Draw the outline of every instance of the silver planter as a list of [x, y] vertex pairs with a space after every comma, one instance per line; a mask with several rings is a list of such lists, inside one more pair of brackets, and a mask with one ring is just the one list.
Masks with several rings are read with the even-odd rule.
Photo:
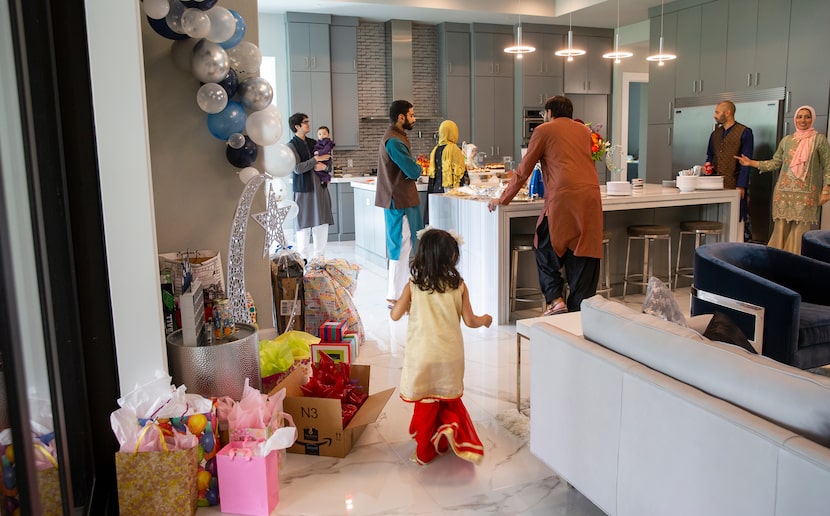
[[249, 378], [251, 387], [261, 389], [257, 331], [251, 324], [237, 323], [235, 336], [238, 340], [230, 341], [214, 341], [210, 346], [187, 346], [183, 344], [182, 330], [175, 331], [167, 337], [167, 351], [170, 374], [175, 385], [186, 385], [188, 393], [195, 393], [207, 397], [215, 397], [228, 396], [238, 401], [242, 396], [245, 378]]

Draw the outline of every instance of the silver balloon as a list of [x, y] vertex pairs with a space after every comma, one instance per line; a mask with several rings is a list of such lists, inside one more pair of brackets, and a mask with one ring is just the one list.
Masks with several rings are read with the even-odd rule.
[[228, 139], [227, 143], [231, 148], [235, 149], [239, 149], [243, 147], [245, 143], [245, 136], [240, 133], [232, 133]]
[[286, 144], [280, 143], [275, 144], [264, 147], [264, 158], [265, 170], [274, 177], [284, 177], [289, 175], [296, 165], [296, 158], [294, 153]]
[[169, 0], [142, 0], [142, 8], [147, 16], [153, 19], [162, 19], [166, 17], [169, 12], [170, 8]]
[[241, 102], [246, 109], [253, 111], [259, 111], [269, 106], [273, 98], [273, 89], [266, 79], [259, 77], [255, 77], [244, 80], [239, 86], [238, 93]]
[[192, 61], [194, 46], [201, 40], [188, 38], [187, 39], [177, 40], [172, 43], [171, 48], [171, 57], [178, 68], [188, 73], [192, 73]]
[[237, 45], [228, 50], [228, 54], [231, 61], [231, 65], [238, 73], [249, 74], [253, 74], [259, 71], [262, 59], [260, 49], [254, 44], [247, 41], [242, 41]]
[[207, 14], [202, 10], [195, 8], [187, 8], [182, 16], [182, 28], [186, 34], [193, 38], [203, 38], [207, 36], [211, 28], [211, 22]]
[[227, 106], [228, 100], [227, 93], [223, 87], [215, 83], [206, 83], [199, 88], [196, 98], [199, 108], [203, 111], [209, 114], [213, 114], [221, 112]]
[[259, 176], [260, 172], [256, 168], [252, 167], [247, 167], [242, 169], [238, 171], [238, 176], [240, 180], [243, 184], [247, 184], [252, 178]]
[[217, 44], [202, 39], [194, 48], [191, 62], [193, 75], [201, 82], [206, 83], [222, 81], [227, 74], [230, 66], [228, 56], [224, 49]]
[[172, 0], [170, 3], [169, 11], [165, 18], [166, 22], [170, 29], [179, 34], [184, 34], [185, 32], [182, 26], [182, 17], [186, 8], [181, 2], [180, 0]]
[[232, 37], [236, 30], [236, 19], [228, 9], [219, 6], [215, 6], [205, 12], [210, 20], [210, 29], [206, 37], [209, 41], [219, 43], [226, 41]]
[[247, 118], [245, 127], [248, 135], [253, 141], [259, 145], [266, 146], [271, 145], [277, 142], [282, 134], [282, 124], [279, 111], [274, 106], [270, 106], [262, 110], [251, 113]]

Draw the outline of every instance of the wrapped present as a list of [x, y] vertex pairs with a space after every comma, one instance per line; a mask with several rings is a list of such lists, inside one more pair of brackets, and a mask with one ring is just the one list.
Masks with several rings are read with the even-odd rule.
[[343, 342], [350, 343], [351, 359], [352, 362], [356, 360], [358, 356], [359, 352], [359, 347], [357, 341], [357, 336], [352, 333], [347, 333], [343, 335]]
[[359, 346], [364, 341], [364, 329], [357, 309], [352, 296], [356, 289], [359, 266], [342, 259], [327, 260], [323, 259], [316, 259], [308, 264], [303, 280], [305, 293], [305, 332], [314, 333], [324, 323], [329, 320], [345, 320], [347, 324], [347, 331], [356, 334]]
[[303, 306], [304, 302], [304, 261], [301, 255], [294, 250], [279, 250], [271, 261], [271, 278], [274, 313], [276, 321], [277, 330], [281, 333], [291, 330], [305, 330]]
[[347, 330], [348, 321], [344, 320], [328, 320], [321, 325], [320, 325], [318, 334], [322, 342], [327, 343], [343, 342], [343, 335]]

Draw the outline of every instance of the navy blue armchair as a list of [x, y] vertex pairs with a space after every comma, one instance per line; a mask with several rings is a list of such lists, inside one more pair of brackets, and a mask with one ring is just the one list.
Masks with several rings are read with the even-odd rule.
[[801, 253], [802, 255], [822, 261], [826, 263], [830, 263], [830, 230], [814, 230], [805, 232], [802, 238], [802, 248]]
[[778, 361], [803, 369], [830, 364], [830, 267], [828, 263], [758, 244], [724, 242], [704, 245], [697, 248], [695, 254], [691, 314], [696, 315], [720, 311], [732, 318], [748, 338], [762, 344], [762, 354]]

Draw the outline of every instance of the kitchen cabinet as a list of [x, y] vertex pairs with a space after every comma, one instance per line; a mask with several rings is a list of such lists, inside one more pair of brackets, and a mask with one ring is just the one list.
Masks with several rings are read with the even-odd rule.
[[531, 31], [523, 33], [523, 43], [536, 47], [536, 51], [522, 56], [522, 107], [543, 107], [547, 99], [555, 95], [564, 95], [563, 70], [562, 59], [554, 55], [553, 51], [561, 47], [563, 39], [562, 34], [549, 34]]
[[330, 71], [329, 34], [329, 24], [321, 23], [289, 22], [287, 26], [290, 71], [311, 71], [326, 72]]
[[339, 233], [339, 224], [338, 201], [338, 194], [337, 196], [338, 185], [334, 183], [329, 183], [326, 189], [327, 189], [330, 199], [333, 218], [333, 223], [329, 225], [328, 236], [329, 240], [337, 240], [337, 236]]
[[563, 77], [528, 76], [523, 76], [523, 107], [536, 107], [543, 108], [547, 99], [553, 96], [564, 94]]
[[504, 48], [513, 45], [513, 32], [512, 27], [503, 27], [507, 32], [473, 32], [475, 56], [474, 71], [476, 77], [513, 77], [514, 70], [513, 55], [504, 52]]
[[355, 224], [354, 201], [354, 188], [348, 183], [337, 183], [337, 194], [338, 232], [337, 239], [340, 241], [350, 241], [355, 239]]
[[439, 71], [440, 109], [447, 119], [453, 120], [457, 124], [459, 131], [459, 141], [472, 141], [471, 56], [471, 38], [468, 25], [447, 23], [439, 25]]
[[332, 135], [337, 144], [336, 149], [343, 150], [357, 149], [360, 147], [359, 134], [357, 51], [357, 18], [333, 17], [330, 29], [331, 54]]
[[[671, 123], [675, 96], [675, 80], [676, 60], [661, 63], [649, 62], [648, 105], [648, 124], [654, 124]], [[663, 52], [674, 52], [676, 44], [677, 13], [667, 13], [662, 20], [664, 43]], [[649, 55], [654, 55], [658, 53], [661, 22], [660, 16], [650, 18], [650, 36]]]
[[673, 142], [672, 133], [673, 128], [671, 123], [666, 123], [662, 124], [649, 124], [648, 128], [647, 145], [647, 159], [645, 165], [645, 170], [640, 170], [640, 177], [644, 178], [648, 183], [659, 183], [663, 180], [670, 180], [675, 179], [675, 171], [672, 170], [672, 146]]
[[789, 31], [784, 128], [785, 132], [792, 132], [792, 119], [798, 107], [811, 104], [819, 115], [826, 115], [828, 111], [828, 91], [830, 87], [830, 69], [827, 65], [827, 58], [821, 56], [830, 46], [830, 29], [826, 23], [830, 18], [830, 2], [809, 0], [792, 0]]
[[790, 0], [729, 0], [729, 10], [728, 14], [729, 26], [726, 48], [726, 91], [733, 92], [755, 89], [764, 89], [784, 86], [786, 82], [788, 35], [788, 24], [781, 22], [788, 19], [790, 12]]
[[609, 52], [613, 45], [612, 38], [597, 36], [585, 36], [573, 35], [573, 47], [586, 50], [586, 55], [573, 57], [573, 61], [567, 61], [567, 58], [560, 58], [564, 63], [564, 87], [565, 93], [577, 93], [610, 94], [611, 90], [613, 60], [603, 58], [602, 54]]
[[503, 156], [514, 156], [514, 126], [513, 77], [475, 77], [475, 96], [474, 100], [475, 114], [473, 141], [477, 146], [479, 153], [486, 153], [488, 162], [500, 161]]
[[702, 5], [682, 10], [677, 13], [676, 44], [677, 64], [675, 68], [675, 97], [689, 97], [724, 92], [724, 74], [726, 66], [725, 50], [727, 43], [727, 32], [732, 32], [727, 23], [729, 5], [727, 0], [719, 0]]
[[355, 247], [368, 253], [377, 262], [386, 263], [385, 221], [383, 209], [379, 208], [374, 205], [376, 191], [356, 188], [353, 193], [354, 207], [354, 213], [356, 221], [355, 234]]
[[[327, 72], [290, 72], [290, 100], [291, 104], [290, 113], [302, 112], [309, 116], [312, 131], [311, 136], [316, 139], [316, 128], [322, 125], [333, 127], [332, 118], [332, 101], [331, 74]], [[336, 143], [338, 140], [338, 135], [333, 132], [332, 137]]]

